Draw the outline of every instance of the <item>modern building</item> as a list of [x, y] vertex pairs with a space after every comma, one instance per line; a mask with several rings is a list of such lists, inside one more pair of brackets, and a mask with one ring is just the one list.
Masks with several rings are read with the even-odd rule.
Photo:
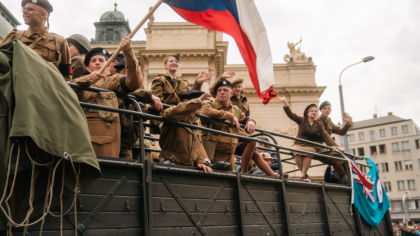
[[365, 156], [369, 157], [377, 164], [380, 174], [381, 181], [387, 192], [391, 202], [391, 217], [394, 221], [401, 222], [407, 217], [411, 220], [420, 220], [420, 130], [413, 120], [401, 118], [388, 112], [388, 116], [378, 117], [375, 115], [373, 119], [356, 122], [354, 124], [347, 134], [349, 142], [350, 152], [360, 156]]
[[20, 25], [19, 21], [15, 18], [7, 8], [0, 2], [0, 40], [4, 39], [5, 36], [13, 29]]

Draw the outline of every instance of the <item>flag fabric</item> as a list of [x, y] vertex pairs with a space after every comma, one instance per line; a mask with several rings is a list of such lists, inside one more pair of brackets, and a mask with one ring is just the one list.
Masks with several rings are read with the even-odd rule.
[[248, 68], [250, 77], [258, 96], [262, 99], [265, 105], [270, 99], [276, 96], [273, 89], [273, 85], [275, 84], [272, 59], [271, 51], [268, 40], [265, 27], [260, 16], [253, 0], [165, 0], [163, 1], [187, 21], [204, 27], [208, 29], [223, 32], [233, 37]]
[[367, 163], [370, 167], [370, 171], [366, 174], [359, 169], [354, 161], [349, 160], [350, 168], [352, 172], [353, 186], [353, 195], [352, 202], [358, 210], [365, 221], [371, 226], [376, 227], [382, 220], [384, 216], [390, 207], [390, 203], [386, 192], [379, 178], [378, 170], [376, 165], [370, 158], [366, 158]]

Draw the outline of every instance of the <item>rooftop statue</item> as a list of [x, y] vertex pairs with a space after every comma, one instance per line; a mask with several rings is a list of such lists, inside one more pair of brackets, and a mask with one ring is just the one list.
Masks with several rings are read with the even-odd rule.
[[[312, 58], [305, 55], [305, 53], [301, 52], [302, 39], [299, 40], [299, 41], [295, 43], [291, 42], [288, 42], [287, 45], [290, 51], [290, 54], [286, 54], [283, 59], [287, 63], [308, 63], [312, 62]], [[297, 48], [295, 47], [299, 45], [299, 47]]]

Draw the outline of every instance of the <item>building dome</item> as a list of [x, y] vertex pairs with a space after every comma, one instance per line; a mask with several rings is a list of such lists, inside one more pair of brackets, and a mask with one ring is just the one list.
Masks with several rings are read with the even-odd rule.
[[115, 8], [114, 11], [108, 11], [102, 14], [102, 15], [100, 18], [100, 22], [123, 22], [125, 21], [125, 17], [123, 13], [117, 10], [117, 4], [115, 4]]

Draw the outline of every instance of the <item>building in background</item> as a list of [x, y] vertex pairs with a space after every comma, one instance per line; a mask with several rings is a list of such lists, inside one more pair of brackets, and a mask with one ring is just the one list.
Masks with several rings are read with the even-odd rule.
[[[372, 119], [356, 122], [354, 124], [347, 134], [349, 142], [350, 152], [360, 156], [365, 156], [369, 157], [377, 164], [379, 171], [381, 180], [387, 192], [391, 202], [391, 218], [395, 221], [403, 222], [406, 217], [412, 220], [420, 221], [420, 130], [413, 120], [409, 119], [404, 119], [390, 113], [383, 117], [377, 117], [377, 115]], [[340, 136], [335, 136], [336, 140], [340, 140]], [[403, 197], [405, 201], [405, 207], [403, 204]]]
[[6, 35], [13, 29], [20, 25], [19, 21], [15, 18], [5, 6], [0, 2], [0, 40], [3, 40]]
[[[149, 88], [153, 78], [165, 72], [164, 65], [165, 56], [177, 54], [180, 59], [180, 68], [177, 74], [179, 78], [188, 80], [192, 85], [198, 73], [202, 71], [209, 71], [214, 74], [213, 79], [204, 83], [202, 90], [207, 92], [210, 84], [225, 71], [234, 71], [237, 77], [244, 78], [244, 94], [248, 99], [251, 111], [251, 117], [256, 120], [257, 127], [287, 135], [296, 136], [298, 128], [296, 124], [288, 118], [283, 110], [283, 105], [276, 99], [272, 99], [268, 105], [263, 105], [262, 100], [258, 98], [250, 80], [247, 67], [243, 64], [227, 64], [228, 42], [223, 40], [223, 34], [186, 22], [154, 22], [153, 16], [144, 28], [146, 36], [145, 41], [133, 41], [133, 48], [139, 60], [145, 80], [145, 87]], [[312, 61], [312, 58], [308, 57], [298, 49], [293, 49], [297, 44], [289, 43], [290, 55], [286, 55], [284, 59], [286, 63], [274, 64], [274, 72], [276, 83], [274, 87], [275, 91], [288, 97], [293, 111], [301, 115], [308, 104], [314, 103], [318, 104], [325, 87], [316, 85], [315, 76], [316, 67]], [[96, 23], [96, 39], [91, 47], [103, 47], [112, 53], [118, 46], [121, 32], [104, 30], [102, 23], [113, 25], [114, 29], [129, 28], [123, 14], [115, 10], [104, 13], [101, 17], [100, 24]], [[310, 169], [309, 176], [323, 176], [325, 167]], [[289, 147], [292, 145], [292, 140], [278, 139], [279, 144]], [[295, 165], [284, 164], [285, 170], [296, 169]], [[105, 37], [114, 40], [102, 40], [105, 32]]]

